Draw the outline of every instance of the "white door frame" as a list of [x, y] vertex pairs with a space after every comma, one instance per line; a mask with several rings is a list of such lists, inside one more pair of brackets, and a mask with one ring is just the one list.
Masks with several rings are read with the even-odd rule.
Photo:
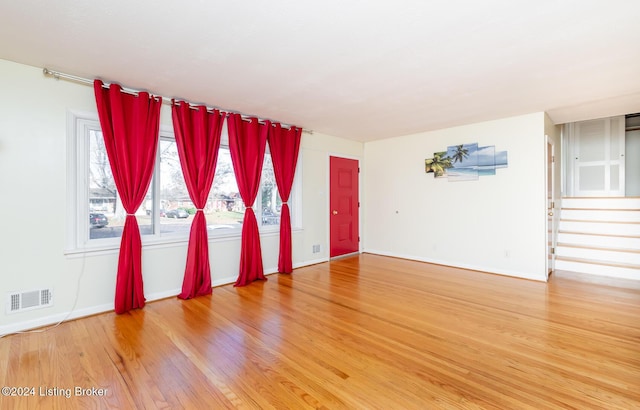
[[554, 141], [547, 135], [545, 135], [545, 182], [547, 202], [546, 243], [546, 255], [545, 266], [547, 280], [551, 273], [555, 268], [556, 231], [556, 217], [555, 178], [555, 148]]

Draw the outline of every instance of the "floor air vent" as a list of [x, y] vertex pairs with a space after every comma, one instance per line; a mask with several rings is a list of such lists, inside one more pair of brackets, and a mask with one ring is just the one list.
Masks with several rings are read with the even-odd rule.
[[31, 310], [51, 306], [53, 305], [53, 294], [52, 289], [39, 289], [35, 290], [22, 292], [10, 293], [7, 308], [7, 313], [15, 313], [27, 310]]

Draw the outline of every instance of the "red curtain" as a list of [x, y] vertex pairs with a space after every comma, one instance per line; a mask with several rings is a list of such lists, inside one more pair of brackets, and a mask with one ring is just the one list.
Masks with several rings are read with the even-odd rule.
[[173, 99], [172, 104], [172, 115], [176, 142], [182, 170], [189, 195], [197, 210], [191, 228], [182, 291], [177, 297], [187, 299], [212, 293], [208, 243], [207, 225], [203, 210], [206, 205], [209, 193], [213, 182], [220, 143], [220, 138], [224, 116], [217, 110], [210, 112], [203, 106], [192, 108], [185, 102], [176, 103]]
[[227, 122], [228, 126], [229, 142], [230, 151], [234, 170], [239, 190], [246, 209], [243, 221], [241, 247], [240, 270], [235, 286], [244, 286], [256, 280], [266, 280], [263, 269], [259, 232], [256, 217], [251, 205], [255, 202], [260, 184], [261, 174], [268, 133], [271, 126], [270, 121], [261, 125], [255, 117], [245, 122], [239, 114], [229, 114]]
[[288, 202], [294, 178], [300, 145], [302, 129], [294, 127], [290, 129], [283, 129], [280, 124], [276, 123], [271, 129], [269, 133], [268, 140], [274, 171], [276, 182], [281, 199], [283, 203], [282, 207], [280, 225], [280, 246], [278, 264], [278, 271], [281, 273], [292, 273], [292, 260], [291, 223]]
[[104, 88], [101, 80], [94, 80], [94, 88], [98, 112], [106, 149], [117, 190], [127, 213], [121, 243], [116, 281], [115, 308], [116, 314], [124, 313], [132, 309], [144, 307], [145, 301], [142, 274], [142, 248], [139, 227], [134, 214], [141, 204], [149, 187], [152, 177], [157, 149], [159, 130], [159, 117], [162, 101], [161, 97], [154, 97], [145, 92], [134, 95], [123, 92], [119, 85], [111, 84], [108, 89]]

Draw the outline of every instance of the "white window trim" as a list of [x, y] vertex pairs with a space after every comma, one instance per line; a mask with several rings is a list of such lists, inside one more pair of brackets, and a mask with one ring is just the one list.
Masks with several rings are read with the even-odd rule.
[[[67, 114], [67, 194], [65, 247], [64, 253], [68, 255], [81, 254], [89, 252], [104, 253], [115, 253], [120, 247], [121, 237], [94, 239], [89, 239], [89, 207], [83, 205], [89, 203], [88, 176], [83, 170], [87, 169], [87, 162], [89, 158], [89, 142], [88, 133], [97, 123], [99, 129], [99, 118], [96, 112], [69, 110]], [[187, 243], [190, 234], [160, 234], [160, 217], [158, 211], [160, 204], [159, 194], [160, 190], [159, 166], [160, 162], [160, 152], [158, 149], [151, 189], [154, 189], [152, 223], [154, 227], [154, 234], [142, 235], [142, 247], [164, 247]], [[289, 202], [292, 231], [302, 231], [302, 152], [300, 152]], [[262, 226], [262, 208], [255, 205], [262, 202], [260, 189], [253, 207], [258, 223], [261, 238], [279, 235], [279, 225]], [[209, 242], [216, 242], [240, 239], [241, 232], [226, 232], [212, 230], [208, 231]], [[160, 127], [160, 139], [173, 139], [173, 129], [166, 125]], [[225, 126], [220, 147], [228, 148], [228, 138]]]

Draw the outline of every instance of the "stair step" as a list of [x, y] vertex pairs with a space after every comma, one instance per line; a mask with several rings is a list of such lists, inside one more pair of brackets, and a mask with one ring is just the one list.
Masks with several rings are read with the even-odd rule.
[[575, 245], [601, 247], [614, 248], [633, 249], [640, 250], [640, 236], [628, 236], [614, 235], [594, 234], [566, 231], [559, 231], [557, 237], [557, 242]]
[[618, 250], [602, 249], [588, 247], [572, 246], [563, 246], [557, 245], [555, 253], [557, 257], [577, 258], [596, 262], [604, 264], [620, 264], [632, 266], [637, 266], [640, 270], [640, 252], [626, 252]]
[[555, 269], [635, 280], [640, 280], [640, 197], [590, 197], [588, 198], [563, 198], [557, 234]]
[[640, 208], [622, 208], [618, 209], [608, 208], [583, 207], [574, 207], [574, 208], [563, 206], [562, 209], [565, 210], [580, 210], [599, 211], [603, 211], [624, 212], [628, 211], [631, 212], [636, 212], [640, 211]]
[[560, 222], [566, 221], [567, 222], [581, 222], [586, 223], [603, 224], [624, 225], [628, 224], [629, 225], [640, 225], [640, 221], [616, 221], [604, 220], [582, 219], [562, 218], [561, 217]]
[[562, 218], [568, 220], [596, 221], [605, 222], [623, 222], [640, 223], [640, 209], [625, 209], [617, 210], [595, 209], [567, 208], [563, 207], [561, 211]]
[[558, 256], [556, 259], [557, 262], [559, 260], [586, 263], [603, 266], [619, 267], [638, 270], [640, 274], [640, 264], [626, 263], [620, 263], [608, 262], [586, 258], [581, 258]]
[[584, 233], [610, 235], [633, 236], [640, 236], [640, 223], [632, 222], [611, 222], [591, 221], [579, 220], [563, 219], [561, 216], [558, 227], [559, 231], [567, 231]]
[[561, 247], [581, 249], [600, 251], [614, 252], [625, 253], [640, 254], [640, 248], [629, 248], [609, 246], [599, 245], [587, 245], [571, 243], [563, 242], [558, 242], [556, 246]]
[[613, 238], [617, 237], [626, 238], [640, 239], [640, 235], [625, 235], [597, 233], [578, 232], [578, 231], [563, 230], [559, 229], [558, 233], [570, 234], [581, 235], [594, 236], [609, 237]]
[[640, 209], [640, 197], [564, 197], [561, 204], [563, 208], [599, 209], [607, 209], [611, 210], [616, 209]]
[[555, 263], [555, 269], [583, 273], [620, 278], [625, 279], [640, 280], [640, 266], [638, 265], [619, 263], [612, 263], [579, 258], [562, 257], [558, 256]]

